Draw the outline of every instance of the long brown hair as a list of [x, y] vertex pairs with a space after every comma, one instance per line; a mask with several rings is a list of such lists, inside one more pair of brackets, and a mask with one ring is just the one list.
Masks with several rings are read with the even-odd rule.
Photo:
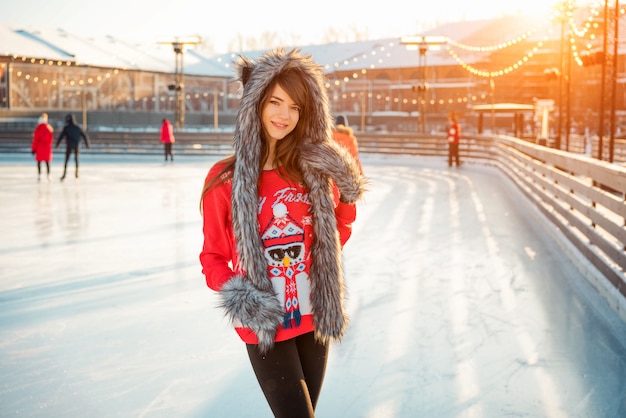
[[[296, 69], [288, 69], [279, 74], [267, 85], [257, 106], [257, 116], [261, 118], [262, 111], [269, 101], [276, 84], [280, 86], [300, 108], [298, 122], [294, 130], [276, 144], [274, 159], [275, 168], [279, 168], [279, 174], [288, 181], [295, 182], [302, 182], [302, 175], [299, 164], [300, 146], [311, 122], [309, 109], [310, 105], [311, 95], [300, 70]], [[202, 212], [202, 200], [207, 192], [218, 185], [232, 179], [236, 158], [234, 154], [218, 162], [226, 165], [218, 174], [207, 181], [203, 188], [201, 196], [200, 207]], [[260, 174], [269, 156], [269, 150], [266, 131], [264, 127], [261, 133], [261, 157], [258, 168]]]

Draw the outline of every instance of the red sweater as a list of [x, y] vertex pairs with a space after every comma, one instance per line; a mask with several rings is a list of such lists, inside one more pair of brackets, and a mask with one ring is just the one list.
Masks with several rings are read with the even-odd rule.
[[[310, 302], [310, 279], [308, 275], [311, 259], [311, 248], [313, 240], [313, 229], [308, 190], [300, 184], [289, 183], [279, 176], [277, 170], [262, 172], [259, 183], [259, 231], [265, 248], [264, 252], [268, 265], [268, 274], [272, 281], [273, 287], [285, 309], [284, 323], [278, 329], [275, 341], [283, 341], [314, 330]], [[227, 181], [213, 188], [206, 193], [202, 201], [204, 243], [200, 258], [207, 285], [215, 291], [219, 291], [224, 283], [236, 274], [246, 275], [238, 265], [236, 244], [232, 226], [231, 205], [231, 182]], [[356, 205], [339, 202], [337, 189], [335, 187], [335, 211], [341, 246], [345, 245], [351, 234], [351, 226], [356, 216]], [[235, 329], [245, 343], [258, 344], [257, 336], [249, 329], [235, 323]], [[218, 163], [208, 172], [207, 181], [217, 175], [224, 166]]]

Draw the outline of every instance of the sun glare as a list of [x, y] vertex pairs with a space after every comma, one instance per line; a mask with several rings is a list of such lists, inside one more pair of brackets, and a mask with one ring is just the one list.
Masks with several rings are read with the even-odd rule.
[[512, 1], [484, 0], [471, 3], [471, 9], [477, 9], [477, 12], [486, 16], [491, 15], [496, 17], [506, 15], [513, 15], [528, 16], [540, 18], [549, 15], [563, 0], [518, 0]]

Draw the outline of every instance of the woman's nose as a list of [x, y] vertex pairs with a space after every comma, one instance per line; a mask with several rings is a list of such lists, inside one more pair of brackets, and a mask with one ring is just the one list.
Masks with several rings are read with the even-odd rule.
[[286, 120], [287, 119], [289, 118], [289, 108], [286, 106], [281, 106], [278, 113], [279, 117]]

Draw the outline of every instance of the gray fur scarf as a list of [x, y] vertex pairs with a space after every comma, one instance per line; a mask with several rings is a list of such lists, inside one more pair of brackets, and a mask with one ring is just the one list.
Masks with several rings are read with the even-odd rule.
[[257, 220], [258, 200], [259, 161], [261, 157], [261, 133], [263, 128], [257, 110], [265, 89], [276, 75], [290, 68], [297, 68], [304, 74], [314, 105], [312, 109], [312, 123], [301, 146], [300, 166], [304, 182], [309, 190], [314, 222], [314, 242], [312, 248], [312, 262], [309, 274], [311, 282], [311, 301], [316, 338], [323, 343], [342, 339], [347, 323], [343, 302], [345, 292], [341, 259], [341, 251], [334, 210], [332, 180], [339, 188], [341, 202], [352, 203], [358, 201], [364, 192], [366, 181], [361, 175], [355, 159], [332, 139], [332, 121], [321, 67], [297, 50], [286, 52], [281, 49], [266, 53], [255, 62], [241, 56], [236, 65], [236, 71], [243, 86], [241, 105], [238, 113], [234, 141], [236, 160], [232, 183], [232, 216], [240, 267], [246, 276], [237, 276], [227, 282], [220, 291], [221, 304], [229, 318], [254, 331], [258, 338], [260, 351], [265, 352], [272, 347], [277, 329], [283, 318], [283, 309], [275, 294], [269, 277]]

